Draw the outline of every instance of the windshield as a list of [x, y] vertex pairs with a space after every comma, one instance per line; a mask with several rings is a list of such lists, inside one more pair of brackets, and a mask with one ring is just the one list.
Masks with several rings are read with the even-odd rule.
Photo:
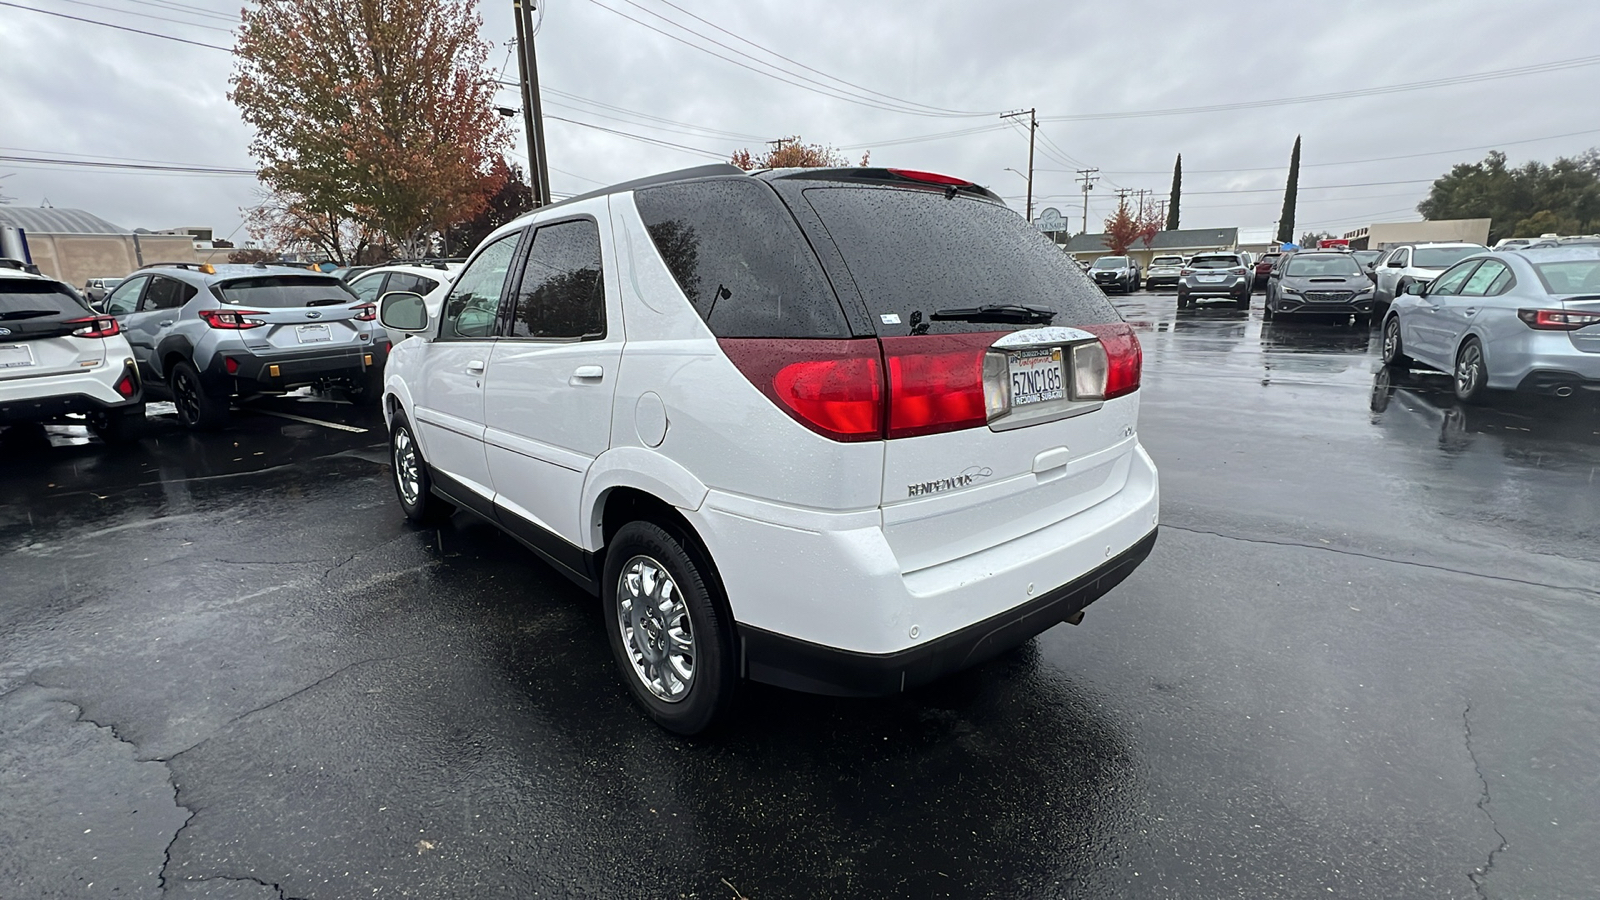
[[354, 302], [358, 299], [345, 282], [331, 277], [275, 275], [238, 279], [218, 285], [217, 291], [223, 302], [236, 305], [263, 308], [289, 308]]
[[0, 279], [0, 321], [14, 321], [33, 318], [58, 318], [64, 316], [81, 317], [91, 312], [77, 299], [77, 295], [59, 283], [42, 279]]
[[1127, 257], [1111, 256], [1109, 257], [1101, 257], [1094, 262], [1092, 267], [1096, 269], [1117, 269], [1126, 267], [1127, 263]]
[[1150, 265], [1155, 266], [1181, 266], [1183, 261], [1181, 257], [1171, 256], [1155, 257]]
[[1569, 260], [1556, 262], [1536, 263], [1535, 267], [1548, 285], [1552, 294], [1600, 293], [1600, 260]]
[[1362, 275], [1360, 268], [1354, 259], [1347, 255], [1341, 255], [1316, 257], [1294, 256], [1288, 261], [1285, 273], [1287, 277], [1336, 277]]
[[[982, 332], [1013, 329], [1047, 321], [1057, 326], [1119, 322], [1115, 308], [1058, 247], [1015, 212], [995, 203], [961, 197], [947, 200], [943, 192], [889, 188], [806, 188], [804, 197], [818, 215], [867, 306], [870, 320], [881, 334]], [[976, 315], [958, 318], [955, 311], [978, 310]], [[934, 321], [934, 313], [948, 316]]]
[[1373, 263], [1382, 255], [1381, 251], [1369, 250], [1360, 250], [1351, 252], [1351, 256], [1359, 265], [1367, 265]]
[[1415, 247], [1412, 265], [1416, 267], [1444, 269], [1475, 253], [1481, 252], [1484, 248], [1475, 246], [1468, 247]]
[[1225, 255], [1212, 255], [1210, 256], [1197, 256], [1189, 263], [1189, 268], [1214, 270], [1238, 267], [1242, 264], [1237, 257]]

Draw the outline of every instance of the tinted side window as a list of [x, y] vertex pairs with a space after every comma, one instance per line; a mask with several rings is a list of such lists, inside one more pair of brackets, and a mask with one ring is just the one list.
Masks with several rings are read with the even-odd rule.
[[185, 283], [161, 276], [153, 276], [149, 287], [144, 296], [140, 309], [151, 310], [170, 309], [180, 307], [195, 295], [197, 289]]
[[403, 291], [426, 295], [438, 287], [439, 282], [425, 277], [408, 273], [395, 272], [389, 275], [385, 292]]
[[743, 175], [727, 179], [668, 185], [636, 191], [634, 200], [656, 248], [687, 298], [714, 334], [723, 337], [846, 337], [849, 332], [842, 310], [815, 257], [794, 219], [770, 187]]
[[505, 284], [520, 233], [514, 233], [502, 237], [483, 249], [462, 273], [447, 297], [442, 310], [441, 338], [477, 338], [493, 336]]
[[605, 336], [604, 299], [599, 230], [594, 222], [584, 219], [543, 226], [536, 230], [523, 272], [509, 336], [554, 339], [599, 339]]
[[1455, 295], [1460, 293], [1462, 286], [1472, 272], [1478, 265], [1477, 259], [1460, 264], [1442, 274], [1430, 287], [1428, 292], [1432, 295]]
[[350, 283], [350, 288], [359, 300], [363, 302], [376, 302], [381, 295], [384, 281], [387, 276], [383, 273], [363, 276]]
[[108, 313], [114, 315], [121, 315], [133, 312], [137, 306], [143, 286], [149, 281], [149, 276], [139, 276], [129, 279], [120, 284], [106, 299], [105, 306]]
[[838, 248], [881, 336], [1015, 330], [1042, 325], [1046, 321], [996, 323], [992, 316], [981, 322], [958, 312], [990, 305], [1044, 307], [1053, 325], [1093, 324], [1122, 321], [1103, 293], [1050, 241], [1013, 211], [988, 201], [957, 197], [947, 200], [943, 192], [892, 188], [842, 186], [805, 189], [804, 194]]

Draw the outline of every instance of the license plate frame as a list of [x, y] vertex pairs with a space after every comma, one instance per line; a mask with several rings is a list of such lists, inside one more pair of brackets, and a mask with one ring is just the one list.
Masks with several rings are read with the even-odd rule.
[[333, 338], [330, 327], [326, 322], [297, 325], [296, 331], [298, 342], [302, 344], [322, 343], [331, 342]]
[[1065, 354], [1061, 346], [1024, 349], [1006, 352], [1008, 386], [1011, 409], [1035, 408], [1048, 403], [1066, 401], [1068, 397], [1065, 375]]
[[0, 344], [0, 370], [5, 370], [35, 366], [37, 362], [29, 345], [25, 344]]
[[1212, 283], [1221, 283], [1224, 279], [1225, 276], [1221, 275], [1199, 275], [1197, 277], [1199, 282], [1211, 284]]

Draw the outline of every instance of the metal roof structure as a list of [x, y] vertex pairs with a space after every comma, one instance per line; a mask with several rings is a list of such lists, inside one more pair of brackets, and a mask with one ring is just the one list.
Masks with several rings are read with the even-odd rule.
[[[1147, 247], [1142, 240], [1136, 240], [1129, 249], [1141, 251], [1180, 250], [1230, 248], [1237, 245], [1239, 229], [1235, 227], [1210, 229], [1184, 229], [1158, 232]], [[1067, 253], [1109, 253], [1105, 234], [1081, 234], [1075, 236], [1062, 247]]]
[[67, 208], [43, 208], [7, 206], [0, 206], [0, 224], [13, 225], [24, 229], [31, 234], [81, 235], [132, 234], [131, 230], [114, 224], [84, 210]]

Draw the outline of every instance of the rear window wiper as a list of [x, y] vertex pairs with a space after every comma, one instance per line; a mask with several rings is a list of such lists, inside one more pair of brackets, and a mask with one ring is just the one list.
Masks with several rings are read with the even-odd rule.
[[339, 304], [349, 302], [355, 298], [327, 298], [310, 301], [304, 304], [305, 307], [315, 307]]
[[936, 311], [930, 316], [931, 320], [953, 320], [975, 322], [1021, 323], [1035, 323], [1046, 324], [1052, 321], [1058, 314], [1056, 310], [1046, 307], [1021, 304], [986, 304], [978, 307], [948, 308]]
[[9, 320], [26, 319], [58, 315], [62, 314], [60, 310], [23, 309], [4, 312], [0, 312], [0, 320]]

